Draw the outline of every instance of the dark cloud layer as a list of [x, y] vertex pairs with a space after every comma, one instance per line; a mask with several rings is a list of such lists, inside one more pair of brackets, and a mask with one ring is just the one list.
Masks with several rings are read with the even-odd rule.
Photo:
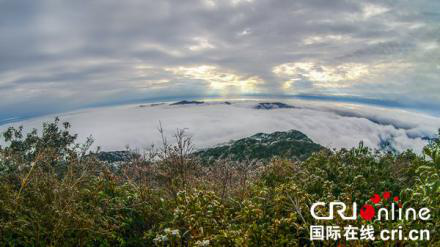
[[371, 0], [367, 1], [327, 0], [278, 1], [260, 0], [189, 0], [185, 1], [105, 0], [60, 1], [56, 0], [1, 0], [0, 6], [0, 121], [10, 118], [66, 111], [86, 106], [163, 97], [246, 95], [298, 95], [346, 96], [391, 101], [406, 107], [436, 109], [440, 104], [440, 2], [435, 0], [409, 1]]

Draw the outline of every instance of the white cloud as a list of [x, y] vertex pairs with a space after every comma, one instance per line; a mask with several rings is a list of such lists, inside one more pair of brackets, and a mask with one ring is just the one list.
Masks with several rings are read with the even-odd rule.
[[345, 35], [332, 35], [318, 36], [314, 35], [316, 36], [309, 36], [303, 39], [303, 43], [306, 45], [310, 45], [322, 43], [333, 42], [345, 42], [349, 40], [350, 38], [349, 36]]
[[196, 43], [193, 45], [189, 46], [189, 49], [192, 51], [199, 51], [208, 49], [212, 49], [216, 47], [215, 46], [209, 42], [209, 40], [205, 38], [200, 37], [196, 37], [192, 40]]
[[207, 7], [212, 8], [216, 7], [217, 5], [216, 1], [212, 0], [202, 0], [202, 3], [206, 5]]
[[232, 5], [234, 5], [234, 6], [239, 4], [246, 3], [251, 3], [255, 1], [253, 0], [231, 0]]
[[298, 80], [307, 79], [314, 82], [321, 87], [345, 87], [349, 84], [346, 83], [360, 78], [369, 73], [367, 65], [356, 63], [346, 63], [339, 65], [323, 65], [311, 62], [296, 62], [294, 63], [287, 63], [276, 66], [273, 69], [273, 73], [281, 77], [291, 77], [290, 81], [294, 81]]
[[388, 11], [389, 9], [383, 6], [374, 4], [367, 4], [363, 7], [362, 11], [363, 15], [364, 18], [368, 18], [376, 16], [384, 13]]
[[307, 80], [313, 82], [313, 85], [320, 88], [331, 88], [335, 89], [348, 88], [355, 84], [359, 84], [366, 82], [372, 84], [383, 82], [383, 75], [386, 73], [393, 73], [398, 74], [412, 67], [412, 65], [403, 61], [397, 61], [373, 63], [343, 63], [334, 65], [315, 62], [294, 62], [281, 64], [273, 67], [272, 72], [278, 77], [286, 79], [284, 83], [284, 89], [289, 89], [297, 81]]
[[[294, 109], [259, 110], [252, 108], [259, 102], [255, 101], [232, 101], [232, 105], [228, 105], [221, 102], [209, 102], [202, 105], [181, 105], [171, 106], [166, 104], [155, 106], [148, 106], [130, 105], [114, 107], [99, 108], [63, 114], [61, 116], [62, 121], [69, 121], [82, 140], [91, 134], [96, 138], [96, 145], [100, 146], [105, 150], [117, 150], [124, 149], [127, 144], [133, 148], [145, 148], [151, 145], [160, 143], [160, 137], [157, 130], [160, 121], [169, 139], [178, 128], [186, 129], [193, 137], [197, 148], [206, 147], [252, 135], [258, 132], [284, 131], [294, 129], [301, 131], [307, 135], [314, 141], [330, 148], [348, 148], [356, 146], [362, 140], [370, 147], [377, 148], [383, 140], [389, 140], [400, 151], [410, 148], [419, 153], [427, 142], [421, 138], [428, 136], [434, 136], [440, 125], [440, 118], [399, 110], [349, 104], [295, 100], [285, 102], [298, 107]], [[26, 129], [41, 126], [41, 122], [52, 120], [53, 116], [43, 117], [14, 124], [15, 126], [23, 124]], [[7, 126], [0, 126], [0, 131], [4, 130]]]

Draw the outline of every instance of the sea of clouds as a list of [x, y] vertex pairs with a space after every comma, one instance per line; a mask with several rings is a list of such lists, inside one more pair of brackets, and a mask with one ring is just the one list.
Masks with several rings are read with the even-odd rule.
[[[294, 108], [256, 109], [257, 104], [265, 101], [246, 100], [242, 101], [236, 100], [227, 104], [222, 101], [212, 101], [202, 104], [172, 105], [167, 103], [147, 105], [130, 105], [96, 108], [60, 114], [61, 121], [67, 121], [71, 123], [73, 132], [78, 133], [80, 141], [84, 141], [91, 134], [95, 140], [95, 146], [99, 146], [104, 150], [123, 150], [128, 146], [134, 149], [145, 149], [161, 143], [161, 136], [158, 129], [161, 125], [166, 137], [171, 143], [176, 129], [185, 129], [187, 134], [192, 136], [195, 148], [205, 148], [252, 135], [259, 132], [267, 133], [294, 129], [303, 132], [315, 142], [330, 148], [350, 148], [358, 145], [360, 141], [372, 148], [380, 148], [381, 143], [388, 142], [394, 149], [401, 151], [412, 149], [417, 152], [421, 152], [423, 146], [427, 144], [427, 139], [435, 136], [440, 125], [440, 118], [428, 115], [401, 110], [343, 103], [319, 102], [300, 100], [290, 100], [282, 102], [294, 106]], [[56, 116], [52, 115], [0, 126], [0, 132], [4, 131], [9, 126], [16, 126], [23, 125], [26, 131], [35, 128], [40, 129], [43, 121], [52, 121]]]

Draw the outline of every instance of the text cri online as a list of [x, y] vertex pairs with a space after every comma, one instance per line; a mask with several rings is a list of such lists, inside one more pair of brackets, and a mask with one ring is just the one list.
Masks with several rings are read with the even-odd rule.
[[[360, 227], [350, 225], [347, 227], [315, 225], [310, 227], [310, 234], [311, 240], [336, 240], [344, 238], [347, 240], [374, 240], [377, 238], [384, 241], [391, 240], [430, 240], [430, 231], [426, 229], [412, 229], [404, 231], [402, 225], [395, 229], [384, 229], [376, 232], [373, 225], [367, 224]], [[419, 220], [426, 221], [431, 219], [431, 211], [427, 208], [422, 208], [418, 210], [411, 208], [402, 209], [393, 203], [390, 207], [377, 209], [371, 207], [370, 213], [366, 210], [360, 212], [360, 216], [368, 222], [374, 219], [380, 221], [392, 221], [396, 220], [405, 221], [414, 221]], [[328, 205], [323, 202], [316, 202], [311, 207], [311, 214], [315, 219], [322, 220], [333, 220], [336, 213], [342, 220], [354, 221], [358, 219], [358, 208], [355, 202], [352, 206], [352, 215], [346, 216], [347, 206], [342, 202], [330, 202]], [[328, 211], [328, 216], [320, 216], [316, 214], [316, 207], [327, 207]]]

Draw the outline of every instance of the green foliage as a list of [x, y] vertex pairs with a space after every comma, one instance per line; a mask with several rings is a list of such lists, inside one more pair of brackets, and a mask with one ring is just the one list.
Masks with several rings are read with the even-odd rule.
[[424, 148], [424, 154], [429, 157], [437, 168], [440, 168], [440, 128], [439, 130], [439, 138], [434, 139], [429, 145]]
[[196, 155], [200, 157], [205, 161], [209, 161], [228, 158], [239, 161], [256, 159], [259, 160], [269, 161], [276, 156], [283, 158], [295, 160], [305, 160], [313, 153], [323, 149], [323, 147], [315, 143], [302, 133], [296, 130], [292, 130], [287, 132], [276, 132], [269, 134], [259, 133], [249, 137], [234, 141], [226, 145], [211, 148], [197, 152]]
[[[349, 243], [336, 243], [357, 246], [411, 245], [434, 246], [440, 245], [439, 232], [440, 179], [438, 157], [440, 142], [434, 141], [426, 147], [423, 158], [410, 151], [399, 154], [386, 154], [374, 152], [361, 144], [356, 149], [335, 151], [319, 148], [304, 161], [299, 161], [296, 154], [290, 153], [293, 157], [276, 158], [255, 163], [216, 159], [211, 166], [202, 166], [200, 160], [193, 154], [190, 139], [181, 131], [176, 134], [176, 145], [168, 145], [164, 140], [164, 146], [157, 154], [148, 156], [136, 155], [115, 167], [98, 159], [99, 155], [90, 151], [91, 140], [84, 144], [77, 144], [75, 135], [69, 133], [70, 124], [61, 124], [57, 118], [53, 123], [44, 124], [41, 135], [35, 130], [25, 136], [22, 129], [9, 128], [4, 135], [6, 146], [0, 148], [0, 245], [11, 246], [305, 246], [335, 246], [332, 242], [310, 242], [309, 225], [320, 225], [325, 223], [311, 217], [310, 206], [315, 202], [343, 201], [349, 205], [353, 202], [364, 203], [375, 193], [389, 191], [402, 199], [403, 207], [430, 208], [432, 217], [429, 221], [410, 221], [369, 222], [377, 228], [395, 228], [400, 225], [407, 229], [428, 229], [432, 232], [430, 242], [392, 241], [387, 243], [354, 241]], [[285, 137], [290, 140], [282, 145], [302, 145], [306, 146], [312, 142], [300, 133], [290, 132]], [[359, 226], [368, 223], [360, 219], [354, 223], [335, 218], [330, 224], [343, 227], [350, 223]], [[261, 134], [245, 141], [251, 143], [271, 139]], [[321, 208], [319, 213], [326, 214], [326, 209]], [[281, 133], [277, 133], [276, 139], [280, 139]]]

